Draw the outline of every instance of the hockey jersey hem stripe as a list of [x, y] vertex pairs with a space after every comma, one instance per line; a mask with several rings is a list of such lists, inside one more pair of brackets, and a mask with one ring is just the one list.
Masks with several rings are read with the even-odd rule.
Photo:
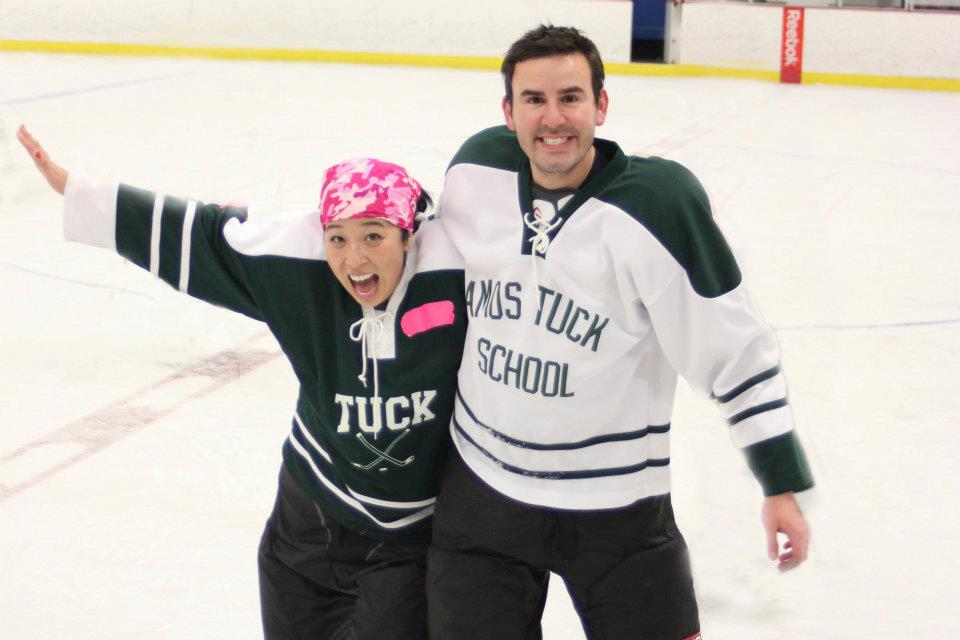
[[774, 377], [780, 373], [780, 367], [778, 365], [769, 369], [750, 378], [727, 393], [719, 396], [714, 395], [712, 398], [720, 403], [726, 403], [734, 399], [749, 389], [761, 383]]
[[380, 527], [386, 529], [400, 529], [432, 515], [435, 509], [433, 505], [394, 521], [383, 521], [377, 518], [366, 509], [360, 501], [346, 494], [322, 473], [311, 456], [295, 438], [288, 436], [288, 441], [296, 452], [306, 461], [314, 475], [326, 489], [342, 503], [360, 513]]
[[651, 425], [638, 430], [601, 435], [579, 441], [567, 443], [538, 443], [516, 439], [495, 429], [478, 419], [461, 394], [458, 387], [457, 396], [463, 409], [475, 424], [482, 428], [495, 438], [507, 444], [526, 449], [544, 451], [571, 450], [579, 449], [605, 443], [635, 440], [643, 438], [650, 434], [664, 434], [670, 432], [670, 423], [663, 425]]
[[[294, 415], [295, 424], [300, 430], [306, 440], [327, 462], [333, 464], [330, 456], [313, 437], [306, 428], [297, 412], [295, 412]], [[295, 435], [295, 430], [291, 432], [291, 436]]]
[[620, 467], [596, 469], [560, 471], [544, 471], [527, 469], [506, 463], [478, 444], [462, 427], [455, 416], [452, 421], [455, 428], [465, 441], [471, 445], [479, 452], [492, 461], [501, 469], [519, 475], [541, 479], [560, 480], [576, 480], [633, 474], [649, 467], [665, 467], [669, 465], [670, 459], [649, 459], [633, 465]]
[[731, 426], [736, 424], [753, 416], [786, 406], [788, 403], [786, 398], [785, 398], [761, 404], [741, 412], [731, 417], [728, 421]]
[[[428, 498], [423, 500], [406, 502], [385, 500], [364, 495], [346, 485], [346, 489], [352, 497], [363, 503], [388, 509], [410, 510], [431, 506], [437, 501], [435, 497]], [[333, 464], [331, 458], [304, 426], [299, 414], [295, 412], [294, 417], [296, 424], [304, 438], [314, 450], [318, 452], [329, 464]], [[291, 444], [301, 444], [297, 435], [295, 428], [290, 435]]]
[[361, 494], [349, 487], [346, 487], [350, 494], [358, 500], [367, 504], [388, 509], [404, 509], [404, 510], [428, 507], [436, 503], [436, 497], [434, 497], [420, 501], [410, 502], [403, 502], [389, 501], [371, 497]]
[[649, 467], [633, 475], [573, 481], [561, 481], [532, 479], [507, 473], [500, 473], [496, 466], [461, 439], [455, 438], [456, 446], [463, 460], [474, 473], [492, 488], [517, 500], [542, 507], [566, 510], [589, 510], [623, 508], [651, 496], [670, 495], [670, 467]]

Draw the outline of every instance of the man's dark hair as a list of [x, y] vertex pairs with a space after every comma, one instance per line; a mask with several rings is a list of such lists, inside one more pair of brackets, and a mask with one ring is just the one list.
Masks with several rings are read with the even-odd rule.
[[505, 56], [501, 68], [507, 97], [512, 103], [512, 81], [516, 65], [526, 60], [557, 55], [580, 53], [586, 57], [591, 71], [591, 79], [595, 102], [599, 102], [600, 92], [603, 87], [605, 74], [601, 57], [595, 44], [579, 30], [575, 28], [541, 24], [523, 35], [520, 39], [513, 43]]

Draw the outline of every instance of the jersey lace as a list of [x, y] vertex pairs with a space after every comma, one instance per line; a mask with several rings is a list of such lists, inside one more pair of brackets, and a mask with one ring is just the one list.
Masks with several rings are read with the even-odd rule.
[[[351, 324], [349, 333], [352, 340], [361, 344], [362, 369], [357, 378], [364, 387], [368, 387], [366, 377], [369, 358], [373, 360], [373, 378], [374, 398], [379, 398], [378, 354], [381, 337], [385, 329], [384, 324], [385, 319], [391, 321], [394, 315], [391, 311], [372, 316], [366, 316]], [[368, 345], [372, 345], [372, 357], [368, 352]]]

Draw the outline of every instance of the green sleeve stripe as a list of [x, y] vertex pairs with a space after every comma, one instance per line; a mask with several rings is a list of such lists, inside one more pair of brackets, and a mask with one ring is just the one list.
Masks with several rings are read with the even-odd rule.
[[150, 270], [150, 258], [151, 232], [153, 225], [155, 197], [152, 192], [121, 184], [118, 191], [115, 236], [117, 251], [124, 257], [143, 269]]
[[159, 232], [159, 268], [158, 277], [175, 288], [179, 288], [181, 269], [181, 257], [183, 225], [188, 203], [184, 200], [167, 196], [164, 201]]
[[764, 495], [769, 496], [792, 491], [796, 492], [811, 488], [814, 484], [804, 452], [795, 433], [791, 431], [785, 434], [759, 442], [744, 449], [749, 467], [761, 485]]
[[788, 403], [786, 398], [776, 400], [757, 405], [736, 414], [727, 420], [731, 426], [756, 415], [777, 409], [786, 406]]
[[726, 403], [734, 399], [749, 389], [759, 384], [776, 376], [781, 371], [778, 365], [750, 378], [727, 393], [720, 396], [713, 395], [712, 398], [720, 403]]

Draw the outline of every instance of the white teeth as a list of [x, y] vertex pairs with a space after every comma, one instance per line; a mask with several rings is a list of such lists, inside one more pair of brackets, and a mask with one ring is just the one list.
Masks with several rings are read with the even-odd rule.
[[349, 275], [350, 280], [354, 282], [362, 282], [368, 280], [373, 277], [374, 274], [366, 274], [362, 275]]
[[560, 145], [567, 141], [567, 137], [553, 138], [544, 137], [543, 140], [545, 144], [552, 145]]

